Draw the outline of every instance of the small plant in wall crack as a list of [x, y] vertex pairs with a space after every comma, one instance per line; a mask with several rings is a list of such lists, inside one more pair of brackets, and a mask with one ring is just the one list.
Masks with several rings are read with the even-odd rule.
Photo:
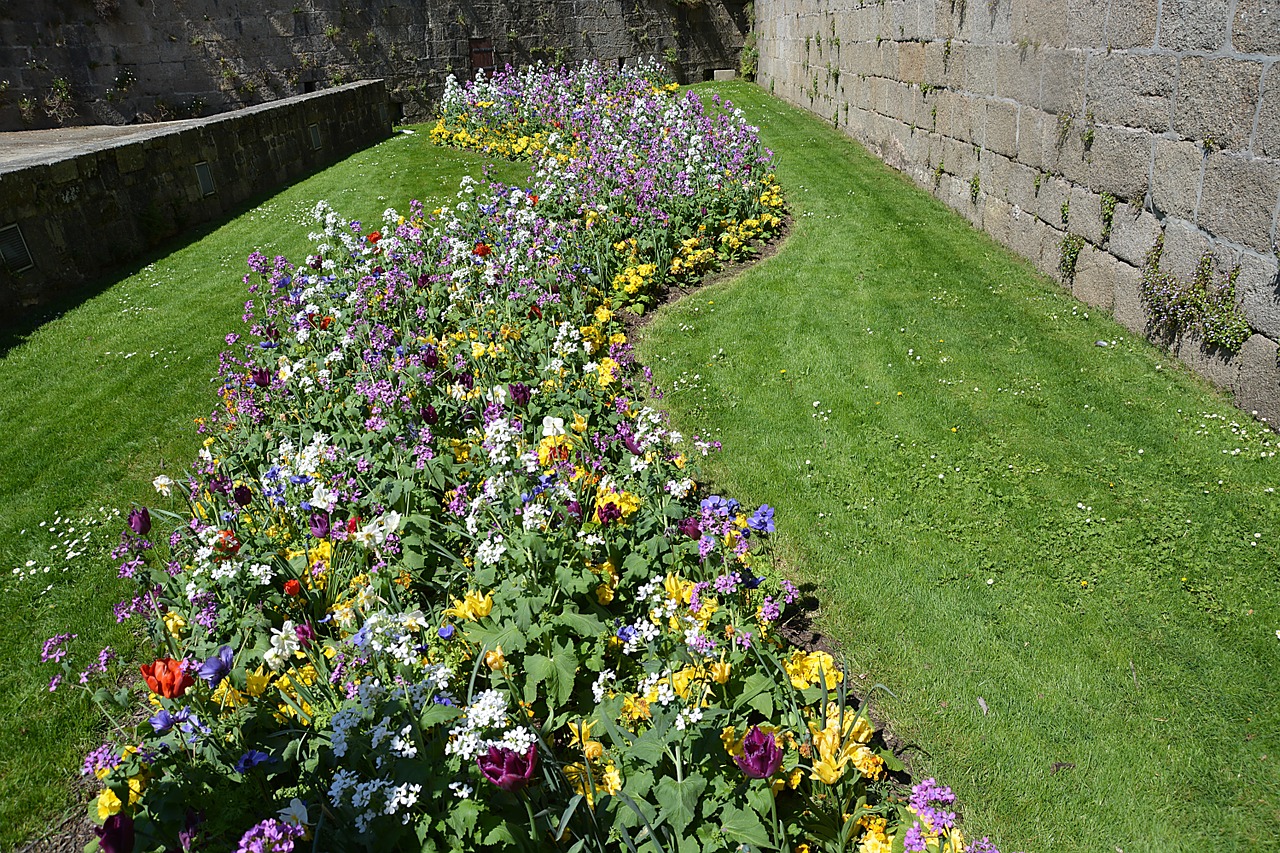
[[1102, 238], [1104, 242], [1109, 240], [1111, 233], [1116, 209], [1118, 201], [1117, 197], [1107, 192], [1103, 192], [1100, 197], [1100, 204], [1103, 228], [1102, 231]]
[[1069, 225], [1070, 215], [1070, 202], [1069, 199], [1062, 203], [1060, 210], [1060, 216], [1062, 225], [1065, 227]]
[[1248, 322], [1236, 300], [1236, 285], [1240, 269], [1237, 264], [1220, 283], [1214, 283], [1212, 255], [1207, 251], [1202, 255], [1193, 280], [1188, 283], [1158, 268], [1164, 246], [1164, 237], [1162, 233], [1148, 253], [1142, 272], [1141, 295], [1149, 314], [1151, 331], [1169, 343], [1181, 332], [1191, 332], [1207, 346], [1219, 347], [1230, 352], [1237, 352], [1252, 333]]
[[1060, 257], [1058, 269], [1063, 283], [1070, 284], [1074, 279], [1079, 256], [1084, 244], [1084, 238], [1079, 235], [1069, 234], [1064, 237], [1060, 247]]
[[980, 174], [975, 172], [969, 183], [969, 190], [971, 201], [971, 203], [976, 204], [977, 203], [980, 191]]

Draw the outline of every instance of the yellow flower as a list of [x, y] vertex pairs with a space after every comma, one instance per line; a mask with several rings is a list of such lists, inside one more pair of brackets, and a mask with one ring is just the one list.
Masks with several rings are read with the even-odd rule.
[[469, 621], [474, 621], [489, 615], [493, 606], [492, 593], [487, 593], [482, 597], [478, 592], [469, 590], [462, 600], [453, 599], [453, 606], [444, 611], [444, 615]]
[[232, 686], [230, 679], [224, 679], [213, 694], [212, 698], [220, 707], [229, 708], [241, 707], [249, 702], [241, 691]]
[[865, 745], [857, 747], [852, 753], [851, 761], [863, 776], [872, 779], [880, 779], [884, 773], [884, 760]]
[[687, 605], [691, 599], [694, 583], [683, 579], [677, 574], [669, 573], [664, 580], [664, 590], [670, 600], [679, 604]]
[[107, 788], [102, 791], [98, 797], [97, 804], [98, 816], [100, 820], [104, 822], [110, 817], [120, 812], [123, 806], [123, 804], [119, 798], [111, 789]]
[[825, 685], [828, 689], [842, 682], [844, 674], [836, 667], [834, 659], [830, 654], [820, 651], [808, 653], [796, 649], [785, 666], [793, 687], [797, 689], [806, 689], [813, 685]]
[[621, 790], [622, 784], [620, 773], [615, 765], [611, 763], [606, 766], [604, 773], [602, 774], [600, 788], [611, 795], [615, 795]]
[[892, 843], [886, 832], [887, 823], [885, 819], [873, 817], [864, 817], [861, 821], [866, 828], [858, 848], [858, 853], [892, 853]]
[[179, 614], [173, 611], [167, 611], [162, 617], [164, 623], [167, 631], [175, 638], [179, 638], [184, 630], [188, 626], [186, 620]]
[[567, 725], [571, 732], [571, 745], [580, 747], [588, 761], [597, 761], [603, 754], [603, 745], [598, 741], [591, 739], [591, 733], [596, 721], [587, 720], [579, 724], [571, 722]]
[[500, 671], [505, 668], [506, 662], [504, 654], [501, 645], [492, 650], [485, 653], [484, 660], [485, 664], [493, 671]]
[[576, 432], [580, 434], [585, 432], [588, 427], [587, 419], [582, 415], [575, 412], [574, 416], [574, 420], [571, 428]]
[[738, 737], [734, 726], [726, 726], [722, 731], [720, 738], [727, 753], [732, 757], [736, 757], [742, 753], [742, 738]]
[[256, 698], [262, 695], [270, 685], [271, 679], [271, 675], [265, 672], [265, 667], [260, 665], [254, 673], [246, 673], [246, 680], [247, 681], [246, 692], [251, 696]]
[[721, 685], [725, 684], [729, 679], [731, 672], [731, 664], [722, 660], [711, 664], [709, 668], [712, 680]]

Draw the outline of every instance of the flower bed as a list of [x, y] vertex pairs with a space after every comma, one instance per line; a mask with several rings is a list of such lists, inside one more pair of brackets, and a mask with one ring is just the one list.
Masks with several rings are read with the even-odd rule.
[[[301, 264], [250, 256], [247, 346], [223, 355], [219, 408], [202, 426], [206, 444], [185, 484], [157, 477], [157, 490], [186, 499], [165, 546], [152, 547], [152, 511], [135, 509], [117, 552], [140, 591], [117, 615], [144, 620], [161, 656], [141, 668], [142, 712], [131, 688], [93, 693], [115, 724], [115, 737], [84, 762], [104, 786], [93, 807], [105, 849], [376, 850], [740, 850], [962, 850], [949, 791], [927, 781], [899, 798], [885, 774], [902, 768], [846, 693], [843, 674], [829, 654], [790, 648], [776, 628], [798, 592], [771, 569], [774, 511], [703, 492], [693, 463], [715, 443], [679, 435], [648, 405], [647, 372], [634, 359], [617, 311], [643, 309], [664, 285], [745, 253], [780, 226], [781, 198], [753, 132], [727, 103], [707, 113], [694, 95], [679, 96], [646, 68], [610, 73], [589, 65], [574, 73], [529, 70], [449, 92], [435, 139], [533, 160], [528, 188], [464, 184], [450, 208], [389, 212], [372, 232], [318, 204], [317, 250]], [[72, 673], [66, 634], [47, 641], [42, 657]], [[105, 650], [79, 677], [86, 685], [116, 667]]]

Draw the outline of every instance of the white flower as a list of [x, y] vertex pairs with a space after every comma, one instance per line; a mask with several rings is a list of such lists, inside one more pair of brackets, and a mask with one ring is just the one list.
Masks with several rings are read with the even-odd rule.
[[162, 474], [153, 479], [152, 484], [158, 493], [165, 497], [170, 497], [174, 481], [166, 475]]
[[542, 435], [545, 437], [551, 437], [565, 435], [564, 419], [550, 416], [546, 416], [543, 420], [542, 425]]
[[278, 815], [281, 821], [287, 824], [301, 827], [306, 826], [310, 823], [307, 809], [300, 799], [294, 798], [287, 806], [279, 811]]

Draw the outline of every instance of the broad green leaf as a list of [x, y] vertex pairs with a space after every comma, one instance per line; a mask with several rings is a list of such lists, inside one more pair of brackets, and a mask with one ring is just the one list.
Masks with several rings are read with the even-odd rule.
[[721, 827], [725, 835], [732, 840], [755, 847], [760, 846], [773, 846], [768, 832], [757, 814], [753, 811], [744, 810], [733, 805], [726, 805], [721, 817]]
[[655, 796], [662, 808], [662, 817], [681, 835], [694, 818], [699, 798], [706, 787], [706, 781], [701, 776], [691, 775], [680, 781], [670, 777], [665, 777], [658, 782], [654, 790]]

